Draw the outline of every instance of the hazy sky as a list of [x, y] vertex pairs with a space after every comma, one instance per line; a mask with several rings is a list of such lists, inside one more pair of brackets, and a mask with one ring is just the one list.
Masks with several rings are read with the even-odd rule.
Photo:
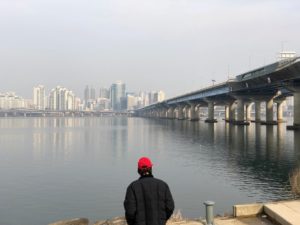
[[300, 53], [300, 0], [294, 0], [168, 0], [0, 0], [0, 92], [13, 91], [24, 97], [31, 97], [33, 85], [44, 84], [48, 90], [60, 84], [74, 91], [77, 96], [82, 96], [85, 85], [92, 85], [98, 89], [101, 85], [109, 87], [111, 83], [117, 80], [125, 81], [129, 91], [150, 90], [164, 90], [169, 97], [185, 93], [211, 84], [212, 79], [221, 82], [226, 80], [229, 74], [235, 75], [276, 60], [276, 55], [282, 48]]

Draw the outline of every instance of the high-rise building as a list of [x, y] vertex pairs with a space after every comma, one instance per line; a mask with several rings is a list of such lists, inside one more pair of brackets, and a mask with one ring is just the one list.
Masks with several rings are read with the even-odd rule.
[[126, 87], [125, 84], [120, 81], [117, 81], [117, 82], [111, 85], [110, 93], [111, 105], [111, 106], [114, 111], [118, 111], [122, 110], [121, 105], [121, 99], [125, 98], [125, 91]]
[[96, 102], [96, 89], [94, 87], [90, 87], [87, 85], [84, 91], [84, 105], [86, 110], [93, 110], [94, 107]]
[[90, 90], [90, 100], [96, 100], [96, 89], [93, 87], [91, 87]]
[[88, 85], [87, 85], [84, 91], [84, 100], [86, 105], [89, 100], [90, 98], [90, 90]]
[[56, 88], [51, 90], [49, 97], [49, 106], [50, 110], [59, 111], [66, 111], [75, 110], [75, 96], [73, 92], [63, 87], [57, 86]]
[[104, 98], [109, 99], [110, 98], [110, 94], [108, 89], [103, 87], [102, 86], [99, 90], [99, 98]]
[[152, 91], [148, 93], [148, 99], [149, 105], [154, 104], [155, 103], [154, 94], [155, 96], [155, 91]]
[[165, 100], [165, 93], [162, 91], [158, 91], [154, 93], [154, 103], [161, 102]]
[[126, 100], [127, 106], [127, 110], [132, 110], [136, 109], [137, 103], [137, 97], [131, 94], [128, 94], [127, 97], [127, 102]]
[[97, 100], [95, 109], [101, 111], [106, 111], [110, 109], [111, 108], [110, 105], [110, 100], [106, 98], [98, 98]]
[[45, 89], [43, 85], [39, 85], [33, 88], [33, 100], [34, 108], [40, 110], [45, 110], [46, 106], [46, 98]]

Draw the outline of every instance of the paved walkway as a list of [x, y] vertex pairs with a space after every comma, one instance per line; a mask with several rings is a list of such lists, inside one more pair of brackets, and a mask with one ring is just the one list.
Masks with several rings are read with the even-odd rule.
[[289, 201], [277, 202], [269, 203], [264, 205], [264, 212], [272, 218], [279, 223], [283, 225], [300, 225], [300, 200], [295, 200], [293, 201]]
[[264, 218], [251, 217], [249, 218], [227, 218], [229, 219], [219, 218], [221, 219], [216, 218], [214, 221], [215, 225], [274, 225], [270, 221]]

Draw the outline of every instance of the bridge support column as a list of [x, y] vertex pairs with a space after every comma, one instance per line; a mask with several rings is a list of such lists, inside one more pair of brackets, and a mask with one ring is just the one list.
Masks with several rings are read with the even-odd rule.
[[276, 120], [275, 122], [273, 118], [274, 114], [273, 109], [274, 102], [272, 97], [271, 99], [267, 100], [266, 103], [266, 121], [261, 123], [263, 125], [277, 125], [277, 124]]
[[162, 116], [162, 112], [161, 109], [158, 109], [157, 116], [159, 118], [163, 117]]
[[210, 101], [209, 103], [208, 101], [208, 118], [204, 121], [207, 123], [214, 123], [218, 121], [214, 118], [214, 102]]
[[246, 105], [246, 121], [251, 122], [251, 113], [252, 103], [250, 103]]
[[168, 117], [168, 109], [162, 109], [163, 114], [162, 112], [162, 118], [167, 119]]
[[178, 106], [177, 119], [179, 120], [183, 120], [184, 119], [183, 115], [183, 111], [184, 107], [182, 106]]
[[185, 106], [184, 109], [184, 119], [187, 119], [185, 120], [189, 119], [189, 106]]
[[229, 105], [229, 118], [227, 122], [233, 123], [235, 120], [235, 113], [236, 107], [235, 100], [233, 103], [232, 101]]
[[249, 122], [245, 121], [245, 109], [244, 100], [240, 99], [238, 99], [237, 102], [237, 120], [232, 124], [239, 125], [249, 125]]
[[170, 119], [174, 119], [175, 117], [174, 113], [175, 115], [175, 108], [174, 107], [170, 107], [168, 110], [168, 118]]
[[294, 122], [292, 126], [287, 126], [287, 129], [292, 130], [300, 130], [300, 90], [297, 90], [294, 94]]
[[255, 101], [255, 118], [254, 122], [256, 123], [260, 123], [261, 121], [261, 102], [259, 101]]
[[277, 123], [282, 123], [284, 122], [283, 115], [283, 106], [285, 102], [284, 100], [282, 101], [277, 102]]
[[197, 105], [195, 104], [190, 104], [190, 121], [197, 121], [199, 120], [198, 111], [196, 108]]
[[229, 115], [230, 107], [229, 106], [225, 106], [225, 121], [228, 122], [229, 122]]
[[156, 111], [154, 110], [152, 110], [151, 115], [152, 118], [155, 118], [156, 116]]

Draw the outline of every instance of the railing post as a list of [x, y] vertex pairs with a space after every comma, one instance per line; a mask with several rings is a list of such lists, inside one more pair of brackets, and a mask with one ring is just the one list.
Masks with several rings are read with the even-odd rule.
[[213, 220], [214, 217], [213, 212], [213, 207], [215, 203], [216, 202], [210, 201], [205, 201], [207, 202], [204, 202], [205, 207], [206, 205], [206, 224], [209, 225], [214, 225]]

